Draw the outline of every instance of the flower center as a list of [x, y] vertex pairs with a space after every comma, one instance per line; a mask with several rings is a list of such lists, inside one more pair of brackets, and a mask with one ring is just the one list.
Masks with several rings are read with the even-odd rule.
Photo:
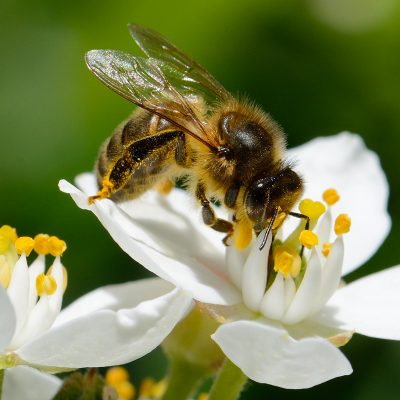
[[319, 240], [317, 235], [313, 232], [310, 230], [303, 230], [300, 234], [299, 239], [300, 243], [305, 247], [309, 249], [310, 249], [318, 244]]
[[289, 246], [278, 246], [274, 248], [274, 270], [281, 273], [286, 279], [290, 276], [293, 278], [297, 277], [300, 272], [301, 266], [301, 260], [300, 256], [296, 250]]
[[[293, 231], [283, 240], [274, 240], [268, 249], [260, 250], [259, 245], [260, 239], [255, 240], [248, 257], [241, 252], [240, 259], [234, 262], [238, 264], [243, 262], [241, 283], [232, 272], [232, 280], [241, 287], [244, 304], [251, 310], [260, 313], [266, 317], [289, 325], [298, 323], [305, 319], [322, 308], [337, 289], [340, 281], [344, 252], [343, 238], [340, 236], [350, 231], [351, 219], [345, 214], [340, 214], [332, 225], [332, 212], [331, 208], [340, 198], [336, 190], [329, 189], [322, 194], [326, 205], [321, 202], [308, 199], [302, 200], [299, 206], [299, 211], [310, 218], [309, 229], [304, 229], [304, 220], [300, 221], [297, 228]], [[333, 231], [337, 237], [330, 241]], [[237, 269], [231, 269], [235, 274]]]
[[53, 295], [57, 288], [57, 284], [53, 276], [49, 274], [46, 274], [42, 273], [37, 276], [36, 281], [36, 289], [38, 296], [41, 296], [45, 294], [48, 295]]

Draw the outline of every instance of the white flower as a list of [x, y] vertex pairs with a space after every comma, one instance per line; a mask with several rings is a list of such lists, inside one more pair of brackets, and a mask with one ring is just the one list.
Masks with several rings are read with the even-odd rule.
[[49, 374], [41, 372], [27, 366], [18, 366], [6, 370], [4, 379], [2, 395], [2, 400], [51, 400], [60, 388], [62, 383], [61, 379]]
[[[3, 233], [9, 234], [16, 231], [9, 227], [1, 227], [0, 232], [0, 313], [1, 317], [0, 334], [0, 369], [6, 369], [5, 378], [5, 392], [12, 393], [10, 380], [28, 377], [26, 382], [42, 380], [50, 382], [51, 378], [18, 366], [29, 366], [43, 371], [54, 372], [85, 367], [98, 367], [126, 363], [142, 356], [157, 347], [192, 307], [192, 299], [189, 295], [165, 281], [155, 278], [100, 288], [78, 299], [60, 313], [66, 278], [60, 259], [65, 243], [57, 239], [61, 249], [50, 251], [56, 257], [51, 269], [45, 274], [45, 256], [49, 251], [42, 248], [37, 243], [47, 235], [39, 235], [34, 239], [28, 238], [8, 239]], [[38, 257], [28, 266], [26, 253], [30, 253], [33, 248], [39, 253]], [[21, 256], [17, 256], [16, 247], [20, 249]], [[41, 399], [52, 397], [42, 394]], [[20, 394], [19, 399], [25, 398]]]
[[[253, 380], [288, 388], [306, 388], [353, 371], [345, 356], [334, 345], [344, 344], [354, 332], [376, 337], [400, 339], [400, 320], [398, 316], [400, 273], [399, 267], [389, 269], [338, 289], [341, 271], [345, 274], [360, 266], [374, 253], [386, 236], [390, 228], [390, 219], [386, 211], [388, 185], [375, 154], [367, 150], [359, 136], [343, 133], [337, 136], [317, 139], [290, 152], [290, 156], [298, 161], [298, 169], [307, 180], [305, 197], [316, 199], [326, 187], [335, 187], [342, 196], [340, 207], [352, 217], [352, 232], [345, 237], [339, 235], [326, 259], [320, 253], [321, 247], [309, 251], [305, 258], [307, 267], [303, 278], [297, 281], [288, 275], [285, 280], [279, 270], [273, 282], [266, 291], [267, 263], [270, 241], [261, 253], [257, 242], [240, 254], [233, 248], [228, 248], [225, 262], [225, 249], [221, 242], [221, 235], [203, 226], [186, 193], [176, 190], [166, 199], [150, 191], [136, 201], [118, 204], [106, 199], [89, 206], [86, 195], [96, 193], [95, 178], [90, 174], [80, 176], [77, 181], [83, 192], [63, 180], [60, 184], [61, 190], [70, 193], [79, 207], [93, 211], [119, 245], [133, 258], [164, 279], [190, 292], [194, 299], [204, 304], [224, 322], [212, 336], [225, 354]], [[328, 241], [332, 224], [329, 210], [316, 227], [323, 241]], [[288, 218], [282, 228], [281, 237], [286, 238], [298, 221]]]

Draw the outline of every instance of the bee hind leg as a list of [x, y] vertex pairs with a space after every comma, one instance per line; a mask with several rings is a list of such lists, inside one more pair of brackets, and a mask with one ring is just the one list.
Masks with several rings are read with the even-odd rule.
[[94, 196], [89, 197], [88, 201], [90, 205], [96, 200], [107, 198], [125, 186], [130, 179], [134, 170], [139, 168], [149, 162], [151, 157], [156, 157], [168, 159], [173, 154], [175, 154], [175, 162], [180, 163], [184, 161], [185, 153], [184, 132], [173, 130], [167, 130], [144, 138], [134, 142], [124, 149], [122, 156], [118, 159], [114, 163], [103, 177], [102, 186], [98, 193]]
[[205, 193], [204, 187], [200, 182], [196, 189], [196, 196], [200, 202], [202, 209], [202, 215], [203, 221], [206, 225], [219, 232], [227, 233], [226, 237], [222, 240], [225, 245], [228, 245], [228, 241], [231, 236], [233, 232], [233, 223], [229, 221], [223, 219], [217, 218], [213, 209], [211, 206], [210, 201], [206, 198]]

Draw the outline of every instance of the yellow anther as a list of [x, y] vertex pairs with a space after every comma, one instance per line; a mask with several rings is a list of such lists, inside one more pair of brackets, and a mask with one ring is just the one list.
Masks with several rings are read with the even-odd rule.
[[326, 257], [328, 256], [332, 247], [332, 243], [327, 242], [323, 244], [322, 249], [322, 254]]
[[305, 247], [309, 249], [318, 244], [318, 237], [316, 234], [309, 230], [303, 230], [300, 234], [299, 239], [300, 243]]
[[[63, 281], [63, 293], [64, 293], [67, 287], [68, 283], [68, 274], [67, 269], [63, 266], [62, 265]], [[47, 274], [52, 274], [53, 268], [53, 264], [48, 270]]]
[[121, 400], [131, 400], [135, 397], [135, 393], [136, 391], [134, 386], [131, 382], [127, 381], [123, 381], [116, 384], [117, 385], [111, 385], [114, 387], [118, 394], [118, 399]]
[[34, 238], [35, 242], [35, 246], [34, 247], [35, 252], [42, 255], [46, 255], [50, 253], [49, 244], [49, 235], [45, 234], [37, 234]]
[[153, 386], [156, 384], [155, 380], [152, 378], [149, 377], [144, 379], [141, 382], [139, 392], [139, 397], [142, 398], [147, 398], [151, 396]]
[[61, 256], [67, 248], [66, 242], [60, 239], [55, 236], [51, 236], [48, 240], [49, 253], [54, 256]]
[[282, 223], [286, 217], [287, 214], [284, 212], [280, 212], [282, 213], [279, 213], [274, 222], [272, 229], [277, 229]]
[[151, 397], [157, 398], [157, 399], [162, 397], [164, 394], [166, 390], [167, 386], [167, 381], [164, 379], [163, 379], [159, 381], [153, 384], [153, 385], [151, 388]]
[[128, 372], [125, 368], [121, 367], [112, 367], [107, 370], [105, 377], [106, 383], [113, 386], [119, 383], [130, 380], [129, 379], [129, 374]]
[[310, 199], [305, 199], [300, 202], [299, 207], [300, 212], [305, 215], [309, 217], [311, 220], [315, 220], [319, 218], [326, 210], [326, 208], [323, 203], [318, 201], [314, 201]]
[[57, 284], [53, 276], [48, 274], [47, 274], [42, 273], [37, 276], [36, 281], [36, 290], [38, 295], [41, 296], [45, 294], [50, 295], [54, 294], [57, 288]]
[[334, 205], [336, 202], [340, 200], [340, 197], [338, 193], [335, 189], [331, 188], [324, 191], [323, 196], [323, 200], [330, 206]]
[[11, 267], [7, 261], [5, 256], [4, 255], [0, 255], [0, 285], [4, 287], [2, 288], [7, 288], [9, 285], [11, 277], [12, 271]]
[[298, 276], [301, 268], [301, 260], [300, 256], [297, 251], [287, 246], [279, 246], [274, 249], [274, 270], [281, 273], [286, 279], [290, 276], [294, 278]]
[[198, 399], [199, 400], [208, 400], [209, 397], [207, 393], [200, 393]]
[[20, 254], [24, 253], [28, 256], [29, 256], [34, 247], [35, 241], [30, 237], [23, 236], [18, 238], [15, 242], [15, 247], [18, 254]]
[[108, 369], [105, 376], [106, 383], [111, 386], [114, 387], [118, 394], [118, 400], [129, 400], [134, 398], [136, 390], [132, 383], [129, 382], [129, 373], [125, 368], [117, 366], [119, 367], [113, 367]]
[[334, 228], [336, 235], [341, 235], [349, 232], [351, 225], [351, 221], [350, 217], [346, 214], [340, 214], [336, 219]]
[[10, 239], [5, 236], [4, 236], [0, 234], [0, 254], [2, 254], [6, 252], [8, 250], [11, 243]]
[[244, 250], [250, 243], [252, 239], [253, 231], [252, 225], [249, 220], [246, 219], [248, 218], [244, 218], [237, 223], [235, 227], [234, 233], [234, 237], [235, 245], [238, 250]]
[[18, 238], [17, 234], [16, 229], [8, 225], [3, 225], [0, 229], [0, 236], [2, 236], [7, 238], [12, 242], [14, 243], [17, 239]]

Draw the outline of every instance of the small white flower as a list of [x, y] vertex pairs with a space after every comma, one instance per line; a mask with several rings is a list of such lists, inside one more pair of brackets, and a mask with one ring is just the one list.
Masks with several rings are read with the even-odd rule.
[[[30, 390], [22, 383], [21, 391], [13, 392], [11, 382], [26, 377], [27, 382], [48, 382], [55, 392], [58, 387], [58, 381], [38, 372], [32, 372], [28, 366], [44, 371], [54, 372], [85, 367], [98, 367], [126, 363], [146, 354], [158, 346], [192, 307], [192, 298], [186, 293], [167, 282], [157, 278], [104, 287], [87, 294], [74, 302], [60, 313], [63, 294], [66, 284], [66, 274], [60, 260], [60, 255], [65, 249], [65, 243], [56, 238], [45, 235], [39, 235], [34, 239], [25, 237], [17, 238], [14, 229], [4, 225], [0, 230], [0, 369], [6, 369], [5, 378], [5, 393], [9, 393], [5, 399], [30, 399], [39, 394], [31, 392], [31, 397], [23, 397], [24, 390]], [[45, 275], [45, 256], [49, 253], [56, 257], [51, 268]], [[27, 256], [33, 248], [39, 255], [28, 267]], [[39, 392], [42, 400], [53, 396]], [[52, 242], [52, 248], [43, 248], [45, 242]], [[16, 247], [21, 255], [17, 254]]]
[[[260, 237], [241, 254], [231, 247], [226, 252], [219, 234], [202, 225], [188, 197], [184, 192], [176, 190], [166, 199], [151, 191], [137, 200], [118, 205], [107, 199], [88, 206], [87, 196], [96, 192], [95, 178], [90, 174], [80, 176], [77, 181], [83, 192], [63, 180], [60, 184], [61, 190], [70, 193], [79, 207], [93, 211], [119, 245], [133, 258], [164, 279], [190, 292], [195, 300], [202, 303], [223, 322], [213, 336], [225, 354], [253, 380], [287, 388], [306, 388], [352, 372], [350, 364], [336, 346], [348, 341], [352, 332], [383, 338], [400, 339], [400, 319], [397, 312], [399, 301], [400, 267], [391, 268], [338, 289], [341, 272], [345, 274], [360, 266], [374, 253], [386, 236], [390, 228], [390, 219], [386, 211], [388, 186], [376, 155], [367, 149], [359, 136], [345, 133], [332, 137], [320, 138], [289, 152], [298, 162], [298, 170], [307, 180], [305, 198], [317, 198], [325, 187], [333, 186], [342, 194], [341, 209], [346, 211], [352, 218], [352, 233], [343, 238], [340, 231], [326, 258], [321, 253], [323, 243], [329, 241], [332, 222], [330, 209], [322, 218], [316, 230], [321, 240], [318, 246], [306, 253], [305, 270], [299, 271], [300, 265], [290, 261], [290, 251], [279, 261], [275, 261], [276, 273], [270, 271], [271, 285], [268, 279], [268, 256], [271, 244], [271, 238], [263, 250], [259, 251]], [[286, 251], [293, 243], [292, 232], [297, 221], [287, 218], [280, 232]], [[277, 240], [272, 251], [277, 251]]]

